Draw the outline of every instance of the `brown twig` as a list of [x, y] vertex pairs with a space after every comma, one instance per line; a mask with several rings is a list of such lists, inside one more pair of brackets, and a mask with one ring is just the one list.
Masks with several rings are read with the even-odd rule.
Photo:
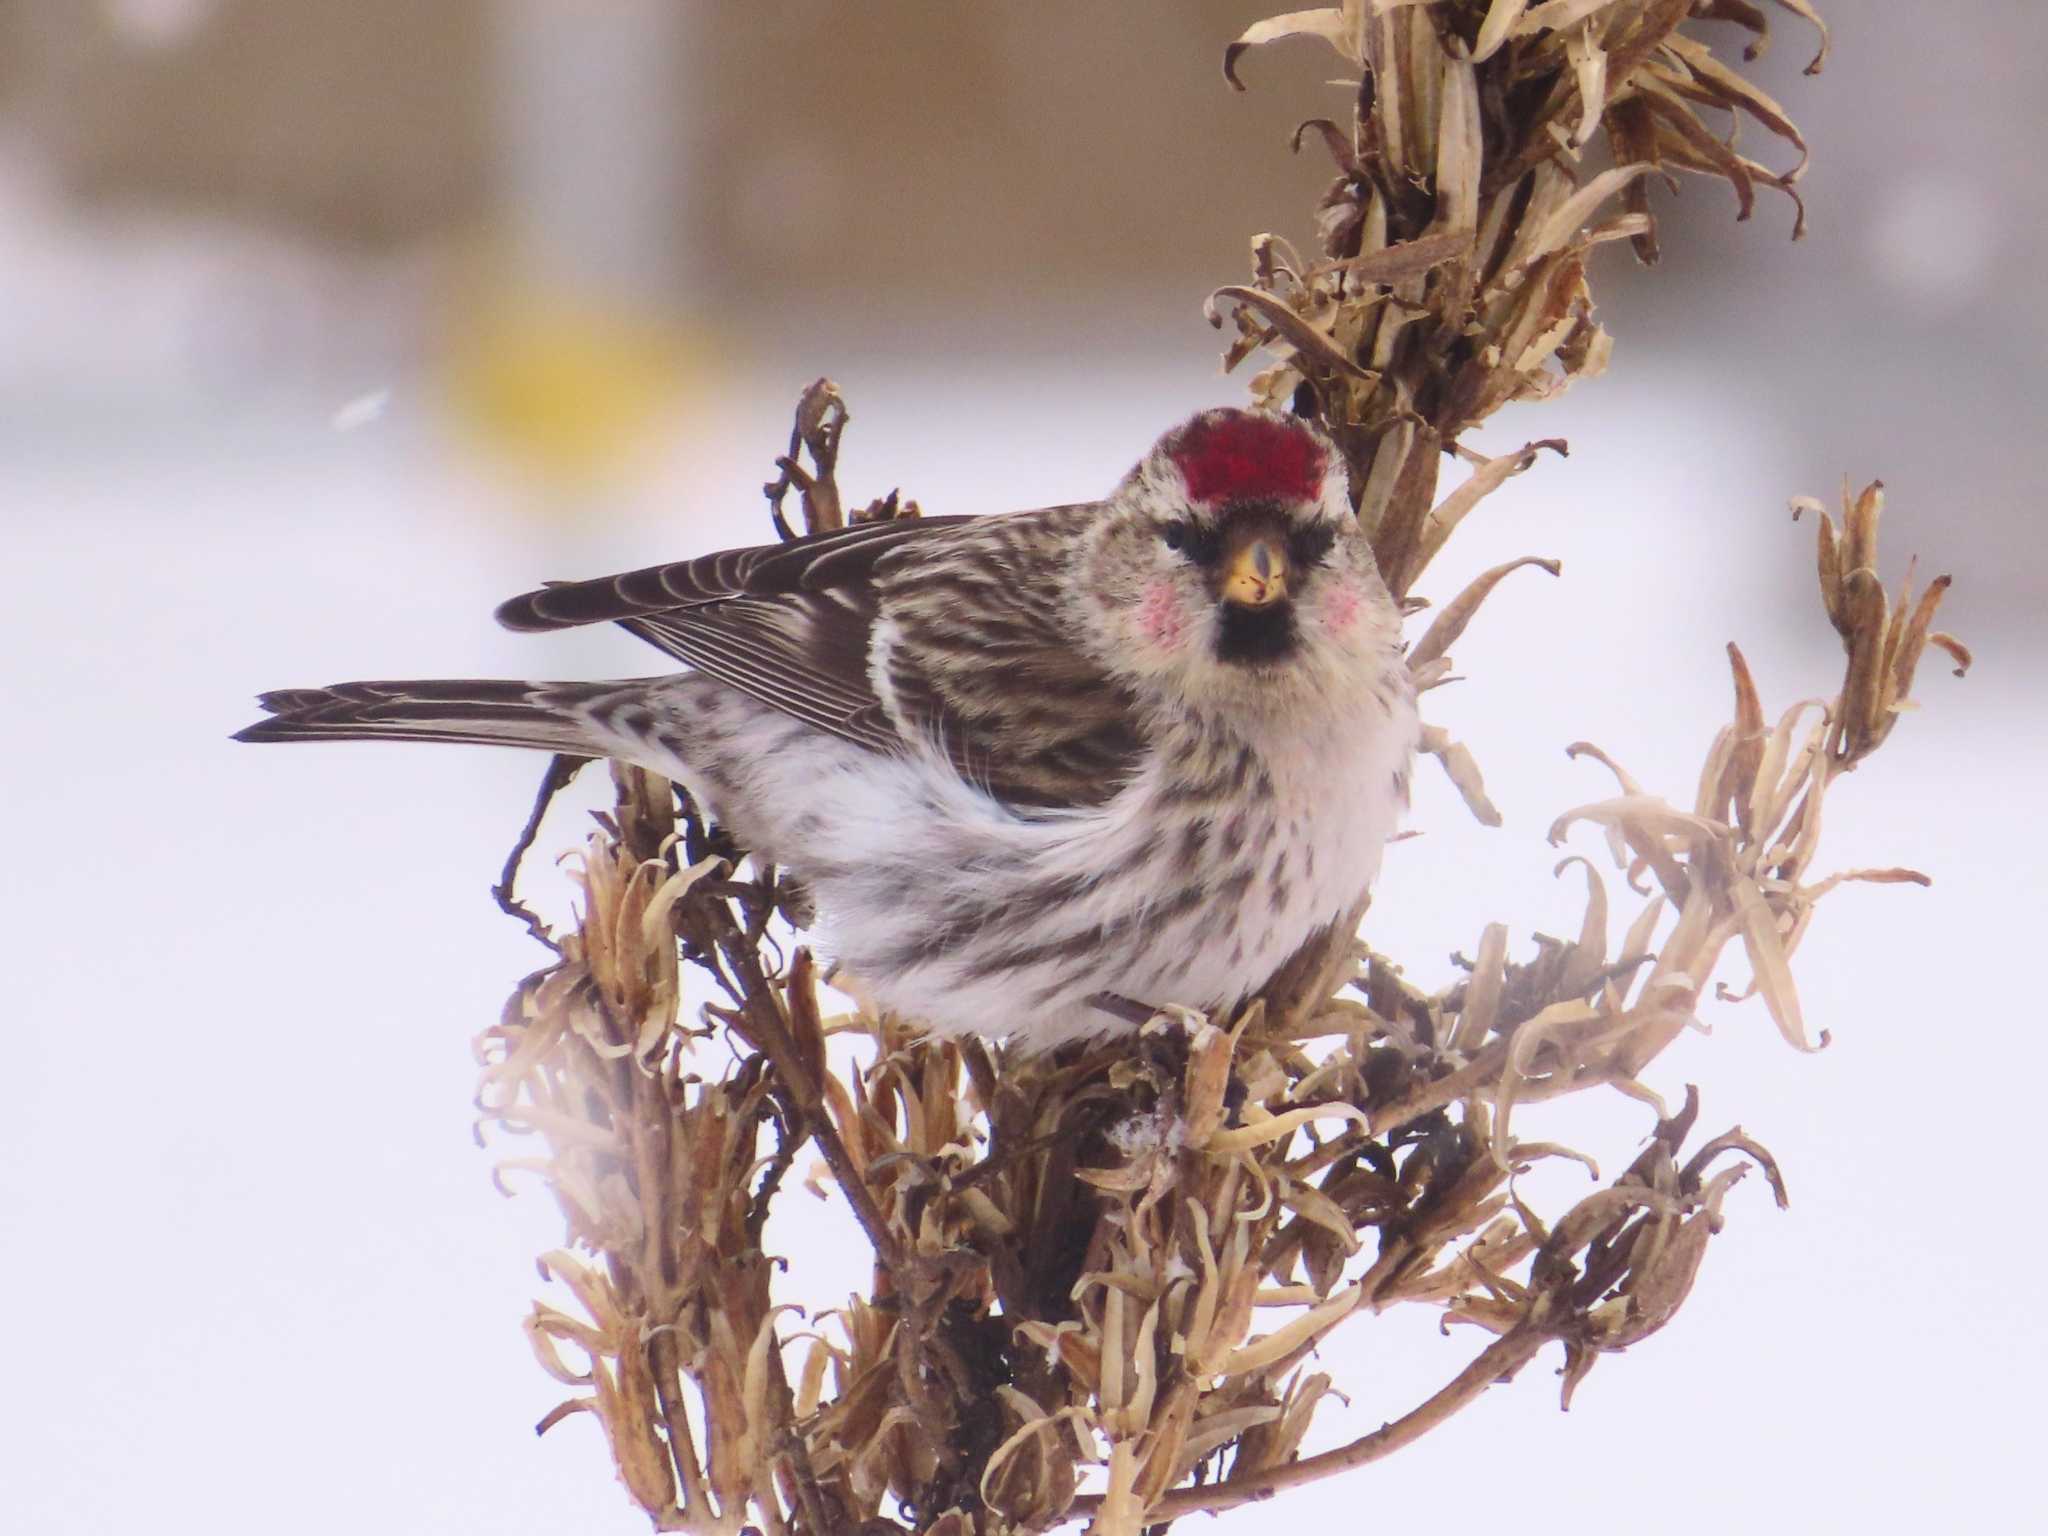
[[[799, 537], [787, 521], [782, 505], [792, 487], [800, 492], [806, 534], [832, 531], [844, 526], [842, 502], [835, 480], [840, 437], [849, 416], [839, 389], [830, 379], [821, 377], [807, 387], [800, 398], [785, 455], [777, 457], [778, 478], [763, 487], [774, 528], [785, 542]], [[799, 455], [807, 450], [812, 458], [812, 471], [804, 470]]]
[[559, 955], [560, 949], [537, 914], [516, 899], [516, 882], [523, 859], [532, 847], [544, 818], [554, 799], [592, 759], [557, 754], [550, 761], [537, 792], [531, 811], [504, 863], [498, 882], [492, 888], [492, 894], [501, 911], [519, 920], [536, 940]]
[[754, 949], [735, 939], [723, 945], [727, 962], [738, 974], [746, 1001], [742, 1014], [747, 1042], [768, 1056], [782, 1095], [804, 1133], [815, 1140], [880, 1263], [900, 1283], [904, 1277], [902, 1249], [832, 1123], [820, 1084], [792, 1042]]
[[[1268, 1499], [1280, 1492], [1369, 1464], [1406, 1447], [1451, 1418], [1493, 1386], [1510, 1380], [1551, 1338], [1539, 1328], [1524, 1326], [1497, 1339], [1442, 1388], [1405, 1415], [1345, 1445], [1273, 1469], [1167, 1493], [1148, 1506], [1148, 1518], [1159, 1522], [1197, 1513], [1215, 1513]], [[1068, 1520], [1091, 1518], [1102, 1505], [1103, 1495], [1080, 1495], [1069, 1508]]]

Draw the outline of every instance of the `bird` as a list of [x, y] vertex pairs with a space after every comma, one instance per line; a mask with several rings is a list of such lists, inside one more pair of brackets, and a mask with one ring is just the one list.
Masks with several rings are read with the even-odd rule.
[[238, 733], [239, 741], [392, 740], [497, 744], [631, 763], [676, 781], [740, 846], [794, 874], [812, 897], [817, 945], [864, 999], [943, 1037], [974, 1036], [1034, 1052], [1127, 1031], [1167, 1006], [1213, 1014], [1237, 1007], [1307, 940], [1353, 909], [1372, 884], [1405, 809], [1420, 732], [1401, 619], [1353, 510], [1345, 460], [1319, 428], [1288, 413], [1214, 407], [1168, 429], [1105, 499], [1018, 512], [893, 518], [587, 580], [550, 583], [500, 605], [497, 620], [518, 632], [616, 622], [685, 669], [615, 682], [368, 681], [260, 694], [266, 717]]

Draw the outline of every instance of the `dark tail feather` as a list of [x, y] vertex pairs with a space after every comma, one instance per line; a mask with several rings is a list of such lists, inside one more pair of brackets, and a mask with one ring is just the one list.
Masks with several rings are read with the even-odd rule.
[[486, 680], [356, 681], [322, 688], [280, 690], [261, 694], [257, 702], [272, 716], [238, 731], [233, 739], [243, 741], [376, 740], [430, 741], [513, 746], [584, 756], [610, 755], [585, 706], [616, 691], [618, 684], [521, 682]]

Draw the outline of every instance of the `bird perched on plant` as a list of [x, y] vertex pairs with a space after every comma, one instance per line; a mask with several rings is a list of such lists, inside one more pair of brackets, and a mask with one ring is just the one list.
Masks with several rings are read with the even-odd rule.
[[1233, 1005], [1364, 894], [1404, 805], [1418, 726], [1399, 617], [1349, 503], [1344, 463], [1324, 435], [1295, 417], [1217, 408], [1168, 431], [1105, 500], [1001, 515], [891, 520], [529, 592], [497, 610], [510, 629], [548, 630], [613, 620], [689, 667], [680, 673], [615, 682], [420, 681], [351, 683], [263, 694], [270, 717], [240, 732], [240, 740], [394, 739], [491, 743], [629, 761], [678, 781], [746, 847], [796, 873], [815, 897], [823, 945], [875, 1000], [946, 1033], [1009, 1037], [1033, 1049], [1129, 1027], [1130, 1005]]

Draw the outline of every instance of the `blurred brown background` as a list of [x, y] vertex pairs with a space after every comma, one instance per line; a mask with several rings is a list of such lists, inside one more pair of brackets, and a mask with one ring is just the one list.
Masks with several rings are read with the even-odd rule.
[[371, 250], [458, 239], [532, 215], [516, 203], [535, 190], [526, 156], [551, 161], [567, 180], [628, 177], [665, 200], [672, 218], [641, 232], [668, 298], [763, 305], [954, 301], [1042, 303], [1203, 283], [1238, 264], [1251, 210], [1285, 188], [1314, 189], [1321, 173], [1273, 152], [1300, 100], [1274, 91], [1237, 99], [1219, 81], [1220, 42], [1244, 25], [1246, 6], [1213, 0], [955, 6], [890, 0], [853, 7], [817, 0], [750, 6], [677, 5], [671, 0], [442, 0], [426, 5], [393, 0], [122, 0], [14, 0], [11, 93], [74, 196], [236, 215], [313, 241]]
[[[11, 273], [12, 304], [75, 311], [72, 332], [17, 317], [27, 353], [81, 377], [270, 390], [421, 371], [470, 381], [466, 399], [507, 437], [538, 436], [566, 391], [594, 398], [619, 366], [642, 388], [674, 358], [620, 357], [651, 329], [717, 369], [737, 354], [802, 369], [842, 343], [868, 354], [1142, 354], [1196, 364], [1212, 347], [1196, 308], [1207, 289], [1242, 275], [1249, 233], [1301, 233], [1326, 173], [1320, 150], [1286, 151], [1295, 120], [1346, 109], [1336, 59], [1307, 41], [1251, 57], [1243, 96], [1219, 80], [1221, 44], [1262, 12], [1244, 0], [708, 5], [644, 0], [4, 0], [0, 120], [16, 218], [71, 220], [101, 271]], [[2009, 448], [2039, 426], [2032, 362], [2048, 326], [2038, 273], [2048, 256], [2048, 99], [2035, 78], [2048, 20], [2023, 0], [1978, 0], [1940, 9], [1838, 6], [1835, 60], [1819, 79], [1801, 77], [1813, 37], [1788, 13], [1758, 74], [1809, 132], [1811, 239], [1786, 249], [1789, 209], [1767, 197], [1752, 228], [1737, 228], [1725, 189], [1701, 184], [1662, 201], [1667, 262], [1653, 274], [1610, 252], [1599, 290], [1625, 363], [1652, 349], [1753, 398], [1759, 419], [1807, 438], [1815, 454], [1802, 489], [1880, 466], [1921, 512], [1981, 533], [1957, 551], [1971, 604], [2029, 613], [2048, 569], [2028, 538]], [[186, 275], [177, 317], [142, 316], [139, 336], [93, 331], [175, 258]]]

